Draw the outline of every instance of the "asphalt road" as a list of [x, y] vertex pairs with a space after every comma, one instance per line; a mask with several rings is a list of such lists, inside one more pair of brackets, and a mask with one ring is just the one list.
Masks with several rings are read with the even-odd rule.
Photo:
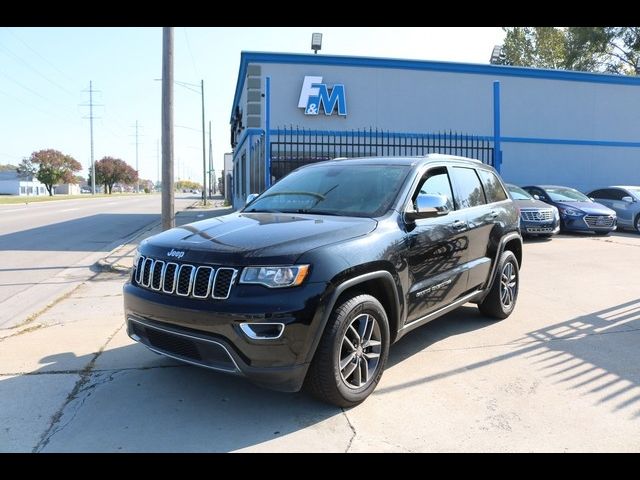
[[[47, 303], [72, 287], [94, 275], [93, 264], [105, 254], [135, 233], [148, 227], [160, 219], [161, 195], [120, 196], [16, 205], [0, 205], [0, 329], [18, 324], [32, 314], [45, 307]], [[185, 208], [198, 198], [193, 195], [181, 195], [176, 198], [176, 211]]]

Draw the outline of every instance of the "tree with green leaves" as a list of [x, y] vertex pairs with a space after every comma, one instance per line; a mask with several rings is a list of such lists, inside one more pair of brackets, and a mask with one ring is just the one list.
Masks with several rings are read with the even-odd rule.
[[601, 72], [631, 75], [640, 75], [640, 27], [503, 27], [506, 35], [502, 50], [503, 64], [545, 68]]
[[[96, 183], [104, 186], [105, 193], [112, 194], [113, 186], [117, 183], [121, 183], [129, 185], [136, 183], [138, 180], [138, 173], [129, 165], [121, 159], [110, 157], [105, 157], [95, 162], [96, 176]], [[91, 171], [88, 182], [91, 183]]]
[[80, 163], [72, 157], [64, 154], [57, 150], [49, 149], [47, 150], [42, 150], [32, 153], [29, 159], [31, 163], [38, 166], [36, 177], [41, 183], [45, 185], [50, 196], [53, 196], [53, 186], [60, 183], [75, 183], [74, 172], [80, 171], [82, 167]]
[[32, 163], [31, 159], [25, 157], [21, 162], [15, 169], [15, 170], [21, 178], [25, 178], [29, 181], [31, 181], [38, 171], [38, 167]]

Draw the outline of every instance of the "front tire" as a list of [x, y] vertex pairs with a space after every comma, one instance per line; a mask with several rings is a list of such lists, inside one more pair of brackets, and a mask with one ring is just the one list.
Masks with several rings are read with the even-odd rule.
[[638, 233], [640, 233], [640, 214], [638, 214], [635, 218], [634, 224], [635, 230]]
[[485, 315], [498, 319], [505, 319], [513, 312], [517, 299], [519, 287], [519, 271], [518, 262], [513, 252], [507, 250], [502, 253], [498, 262], [494, 280], [490, 292], [478, 306], [479, 310]]
[[332, 312], [309, 369], [306, 381], [307, 386], [311, 394], [322, 401], [341, 407], [350, 407], [360, 404], [374, 391], [381, 377], [388, 357], [389, 345], [389, 324], [385, 310], [378, 300], [370, 295], [360, 294], [341, 301]]

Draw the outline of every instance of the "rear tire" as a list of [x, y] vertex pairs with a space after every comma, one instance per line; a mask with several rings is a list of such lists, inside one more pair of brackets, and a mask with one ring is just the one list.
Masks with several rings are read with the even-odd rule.
[[634, 224], [634, 228], [637, 233], [640, 233], [640, 214], [639, 214], [635, 217]]
[[518, 262], [513, 252], [507, 250], [502, 253], [498, 262], [492, 286], [490, 292], [478, 306], [479, 310], [485, 315], [498, 319], [505, 319], [513, 312], [517, 299], [519, 287], [519, 271]]
[[375, 389], [382, 375], [388, 357], [389, 345], [389, 325], [386, 313], [380, 302], [370, 295], [360, 294], [340, 301], [333, 310], [308, 371], [306, 385], [311, 394], [322, 401], [341, 407], [352, 407], [364, 401]]

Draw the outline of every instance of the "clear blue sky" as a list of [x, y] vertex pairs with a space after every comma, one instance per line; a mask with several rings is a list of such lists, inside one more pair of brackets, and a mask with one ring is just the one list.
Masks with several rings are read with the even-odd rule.
[[[135, 139], [133, 126], [137, 120], [140, 125], [139, 167], [141, 178], [158, 179], [157, 144], [160, 138], [161, 100], [161, 76], [162, 28], [34, 28], [2, 27], [0, 34], [0, 163], [16, 163], [38, 149], [53, 148], [73, 156], [83, 165], [85, 174], [90, 161], [89, 120], [81, 118], [88, 115], [88, 108], [79, 105], [88, 102], [89, 80], [100, 93], [95, 94], [94, 102], [104, 105], [93, 110], [100, 119], [94, 121], [95, 159], [111, 156], [123, 159], [135, 168]], [[494, 45], [502, 42], [505, 33], [499, 27], [381, 28], [305, 27], [297, 28], [213, 27], [209, 28], [175, 27], [174, 79], [197, 84], [204, 78], [206, 122], [212, 121], [214, 167], [218, 173], [222, 166], [224, 152], [231, 151], [228, 121], [236, 83], [241, 50], [310, 53], [311, 32], [323, 32], [323, 45], [320, 54], [328, 54], [487, 63]], [[176, 85], [175, 90], [175, 138], [176, 178], [191, 178], [200, 182], [202, 174], [201, 131], [201, 99], [199, 94]]]

